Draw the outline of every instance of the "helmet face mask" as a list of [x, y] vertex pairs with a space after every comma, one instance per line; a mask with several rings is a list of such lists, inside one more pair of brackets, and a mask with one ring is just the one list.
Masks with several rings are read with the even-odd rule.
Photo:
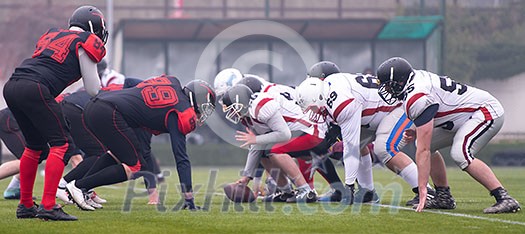
[[309, 120], [315, 123], [325, 123], [328, 115], [328, 111], [327, 111], [326, 107], [322, 106], [318, 106], [314, 104], [306, 107], [303, 111], [304, 115], [308, 113]]
[[241, 120], [248, 112], [248, 108], [243, 105], [245, 104], [239, 103], [232, 103], [232, 104], [224, 108], [223, 111], [227, 114], [225, 115], [226, 119], [235, 124], [238, 124]]
[[405, 59], [398, 57], [393, 57], [383, 62], [378, 68], [377, 73], [377, 77], [380, 81], [380, 87], [378, 92], [381, 98], [388, 104], [393, 105], [396, 101], [405, 99], [407, 91], [407, 84], [413, 77], [415, 73], [411, 65]]
[[234, 124], [238, 124], [241, 120], [243, 118], [248, 115], [249, 110], [249, 106], [251, 102], [253, 93], [250, 88], [242, 84], [238, 84], [227, 90], [223, 97], [223, 112], [226, 112], [225, 118]]
[[207, 119], [212, 115], [215, 109], [215, 103], [216, 99], [215, 97], [215, 93], [211, 87], [207, 82], [200, 80], [192, 80], [184, 87], [184, 91], [189, 98], [191, 106], [193, 106], [198, 118], [196, 123], [201, 127]]

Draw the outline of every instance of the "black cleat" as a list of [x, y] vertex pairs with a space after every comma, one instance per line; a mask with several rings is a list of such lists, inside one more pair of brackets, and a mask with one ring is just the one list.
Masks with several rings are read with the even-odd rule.
[[18, 204], [17, 211], [16, 209], [16, 214], [17, 218], [21, 219], [30, 218], [36, 218], [38, 205], [34, 204], [32, 207], [28, 208], [27, 208], [22, 204]]
[[[415, 197], [412, 199], [406, 202], [406, 206], [413, 206], [419, 204], [419, 195], [418, 188], [416, 187], [411, 190], [415, 193]], [[429, 187], [427, 187], [427, 200], [429, 200], [434, 199], [434, 198], [436, 195], [436, 191], [433, 189]]]
[[335, 189], [331, 189], [331, 190], [324, 194], [319, 197], [318, 201], [321, 202], [340, 202], [342, 198], [342, 194], [341, 191]]
[[47, 221], [47, 220], [62, 221], [74, 221], [78, 220], [77, 217], [70, 215], [66, 213], [62, 210], [62, 207], [57, 204], [50, 210], [46, 210], [41, 204], [37, 210], [37, 212], [36, 217]]
[[432, 199], [428, 199], [428, 196], [427, 198], [427, 202], [425, 208], [430, 209], [454, 209], [456, 208], [456, 204], [455, 200], [451, 194], [450, 192], [450, 188], [448, 187], [436, 187], [436, 196]]
[[295, 196], [294, 192], [290, 192], [286, 193], [286, 192], [277, 191], [277, 192], [267, 196], [262, 200], [265, 202], [286, 202], [288, 198], [294, 197]]
[[354, 184], [348, 185], [347, 183], [345, 186], [344, 192], [343, 190], [342, 196], [341, 203], [348, 205], [352, 205], [354, 202], [354, 195], [355, 191]]
[[296, 195], [291, 197], [286, 200], [287, 203], [310, 203], [317, 202], [317, 195], [313, 190], [307, 191], [308, 190], [297, 191]]
[[485, 209], [484, 208], [484, 213], [488, 214], [509, 213], [513, 213], [517, 212], [521, 210], [521, 208], [518, 202], [508, 194], [508, 193], [504, 188], [500, 187], [492, 191], [491, 192], [490, 194], [496, 198], [496, 203], [492, 206]]

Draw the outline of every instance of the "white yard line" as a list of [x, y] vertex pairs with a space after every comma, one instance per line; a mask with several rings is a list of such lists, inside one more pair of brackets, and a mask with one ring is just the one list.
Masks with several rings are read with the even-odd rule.
[[[467, 218], [473, 219], [484, 220], [492, 222], [506, 223], [509, 224], [525, 226], [525, 222], [523, 222], [493, 218], [478, 216], [460, 213], [447, 212], [438, 210], [431, 210], [427, 209], [423, 212], [444, 215]], [[396, 206], [381, 204], [372, 204], [364, 203], [367, 205], [377, 206], [381, 207], [397, 209], [410, 211], [414, 211], [414, 209], [406, 207]], [[217, 192], [213, 194], [215, 195], [224, 196], [226, 194]]]
[[[468, 218], [473, 219], [484, 220], [493, 222], [497, 222], [510, 224], [519, 225], [525, 226], [525, 222], [514, 221], [495, 218], [493, 218], [478, 216], [460, 213], [447, 212], [438, 210], [433, 210], [425, 209], [424, 212], [443, 215]], [[380, 204], [370, 204], [370, 205], [375, 206], [399, 209], [412, 211], [416, 212], [412, 208], [396, 206]]]

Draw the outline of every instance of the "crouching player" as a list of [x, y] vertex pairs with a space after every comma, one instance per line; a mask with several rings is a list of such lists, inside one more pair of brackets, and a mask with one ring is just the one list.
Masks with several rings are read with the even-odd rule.
[[143, 127], [155, 134], [166, 133], [170, 134], [172, 148], [176, 163], [185, 203], [184, 208], [195, 210], [200, 208], [194, 204], [192, 188], [191, 169], [190, 161], [186, 152], [186, 143], [185, 136], [206, 120], [213, 113], [215, 106], [215, 93], [208, 83], [198, 80], [191, 81], [183, 88], [177, 78], [164, 75], [141, 82], [133, 88], [103, 93], [91, 100], [84, 111], [84, 118], [88, 127], [95, 135], [112, 152], [98, 159], [95, 166], [102, 169], [98, 172], [78, 180], [72, 181], [65, 186], [76, 204], [80, 206], [85, 205], [83, 192], [96, 187], [125, 181], [132, 178], [132, 174], [140, 170], [141, 164], [139, 160], [142, 156], [139, 142], [133, 128]]

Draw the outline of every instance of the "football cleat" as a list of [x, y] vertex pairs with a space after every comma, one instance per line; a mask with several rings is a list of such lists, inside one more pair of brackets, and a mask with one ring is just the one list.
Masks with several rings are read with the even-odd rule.
[[97, 203], [90, 198], [89, 198], [85, 200], [87, 204], [91, 206], [96, 209], [102, 209], [103, 207], [102, 205]]
[[66, 204], [73, 204], [73, 201], [71, 201], [65, 187], [64, 188], [58, 187], [56, 195], [56, 198], [60, 199], [62, 201]]
[[354, 193], [355, 189], [354, 188], [354, 184], [350, 185], [345, 185], [345, 189], [343, 191], [342, 196], [341, 203], [348, 205], [352, 205], [354, 202]]
[[300, 190], [302, 191], [297, 191], [296, 195], [287, 199], [286, 200], [287, 203], [312, 203], [317, 201], [317, 194], [312, 190]]
[[14, 199], [20, 199], [20, 188], [8, 188], [3, 192], [4, 199], [9, 199], [7, 200]]
[[[406, 206], [413, 206], [419, 204], [419, 195], [418, 188], [416, 187], [411, 190], [415, 193], [415, 194], [414, 198], [406, 202]], [[429, 200], [433, 199], [436, 195], [436, 193], [434, 189], [429, 187], [427, 187], [427, 200]]]
[[360, 186], [358, 186], [358, 190], [354, 195], [354, 202], [357, 203], [379, 203], [380, 200], [374, 188], [373, 190], [366, 189]]
[[22, 204], [18, 204], [17, 211], [16, 209], [16, 214], [17, 218], [21, 219], [30, 218], [36, 218], [38, 205], [34, 204], [32, 207], [28, 208], [26, 207]]
[[107, 200], [104, 199], [99, 196], [98, 195], [94, 190], [90, 190], [89, 189], [88, 194], [90, 198], [91, 199], [95, 202], [99, 204], [102, 204], [107, 203]]
[[74, 180], [72, 181], [66, 185], [66, 188], [70, 196], [70, 199], [82, 210], [89, 211], [93, 211], [96, 209], [95, 208], [85, 202], [88, 199], [87, 194], [79, 188], [78, 189], [75, 185], [75, 180]]
[[505, 189], [501, 187], [500, 187], [490, 192], [492, 193], [489, 193], [496, 198], [496, 203], [490, 207], [484, 209], [484, 213], [488, 214], [507, 213], [513, 213], [517, 212], [521, 210], [521, 208], [519, 204], [515, 199], [511, 197]]
[[37, 210], [36, 217], [44, 220], [65, 221], [74, 221], [78, 220], [77, 217], [70, 215], [66, 213], [62, 210], [62, 207], [57, 204], [55, 204], [55, 206], [50, 210], [45, 210], [41, 204]]
[[455, 200], [451, 194], [450, 192], [450, 188], [448, 187], [436, 187], [436, 194], [434, 198], [429, 200], [427, 195], [427, 202], [425, 206], [425, 208], [430, 209], [454, 209], [456, 208], [456, 204]]
[[321, 195], [318, 200], [320, 202], [340, 202], [342, 198], [342, 194], [341, 191], [331, 188], [329, 191]]
[[271, 194], [267, 196], [263, 199], [263, 202], [285, 202], [288, 201], [286, 200], [295, 196], [294, 192], [286, 192], [278, 191], [273, 194]]

